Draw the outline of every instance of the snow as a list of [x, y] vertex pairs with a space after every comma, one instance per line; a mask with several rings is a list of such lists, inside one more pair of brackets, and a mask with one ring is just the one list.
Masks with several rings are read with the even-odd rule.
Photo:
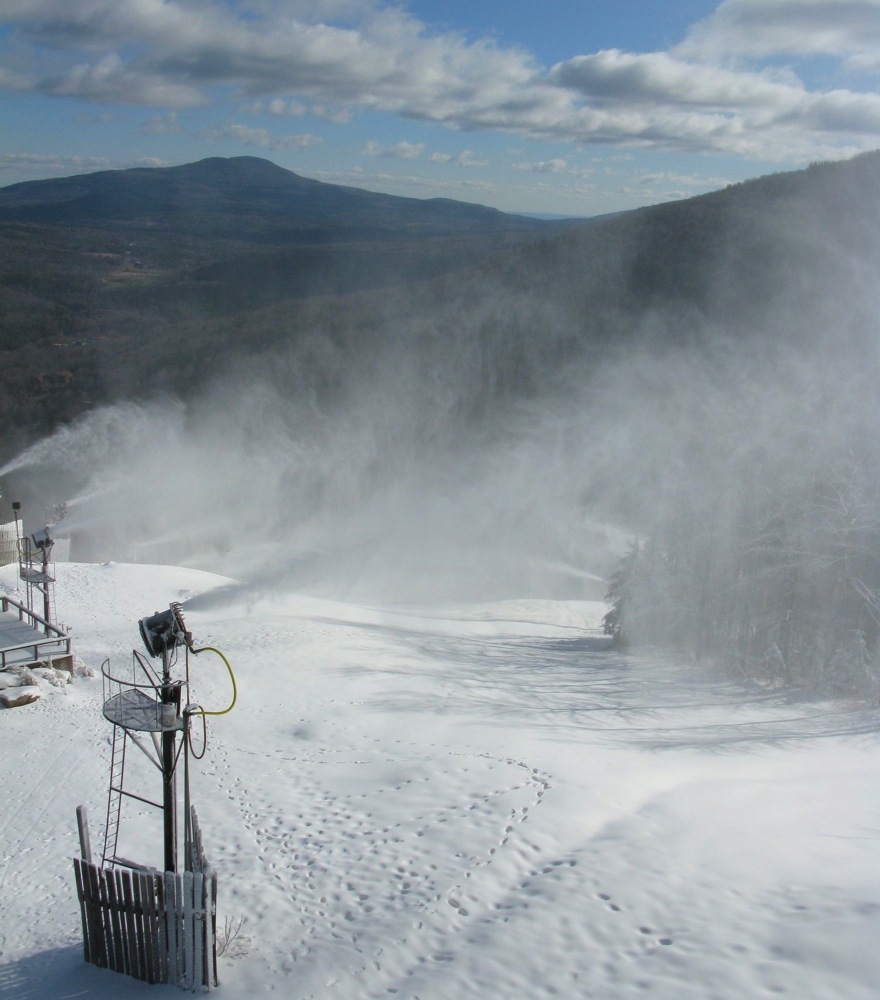
[[[198, 645], [218, 646], [229, 658], [238, 680], [238, 704], [229, 715], [209, 719], [207, 756], [194, 766], [193, 785], [209, 857], [218, 870], [220, 923], [246, 921], [220, 963], [221, 995], [234, 1000], [270, 993], [293, 998], [405, 998], [423, 1000], [571, 997], [724, 1000], [778, 996], [809, 1000], [875, 1000], [880, 986], [880, 755], [875, 710], [796, 698], [713, 680], [688, 666], [614, 652], [597, 629], [605, 608], [599, 604], [534, 600], [439, 608], [367, 608], [239, 586], [233, 581], [189, 568], [113, 564], [58, 564], [58, 616], [72, 627], [77, 655], [96, 671], [105, 657], [124, 667], [139, 644], [136, 621], [179, 600]], [[4, 801], [0, 822], [0, 999], [178, 995], [84, 964], [71, 860], [78, 851], [74, 808], [88, 806], [94, 843], [99, 843], [107, 792], [111, 727], [101, 715], [101, 681], [79, 678], [62, 690], [46, 685], [38, 703], [1, 713]], [[151, 815], [123, 815], [119, 852], [147, 863], [161, 863], [161, 831]], [[192, 659], [194, 696], [207, 709], [225, 707], [231, 691], [223, 662], [206, 653]], [[15, 590], [14, 573], [0, 569], [0, 588]]]

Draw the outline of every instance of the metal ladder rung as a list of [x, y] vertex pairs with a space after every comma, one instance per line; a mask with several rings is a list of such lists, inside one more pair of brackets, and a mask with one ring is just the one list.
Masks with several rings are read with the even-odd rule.
[[134, 793], [126, 791], [121, 787], [111, 787], [111, 791], [115, 791], [118, 795], [127, 797], [138, 801], [144, 804], [160, 809], [164, 808], [162, 803], [158, 803], [154, 801], [138, 795]]
[[117, 847], [121, 807], [122, 787], [124, 775], [126, 736], [124, 729], [120, 739], [118, 726], [114, 726], [111, 756], [111, 774], [108, 798], [107, 817], [102, 864], [106, 865], [109, 859], [115, 856]]
[[146, 753], [136, 737], [123, 726], [114, 725], [113, 740], [111, 754], [111, 771], [108, 794], [107, 817], [102, 865], [119, 863], [130, 867], [129, 863], [117, 858], [118, 837], [121, 818], [122, 797], [132, 799], [148, 806], [162, 810], [163, 804], [124, 789], [126, 750], [129, 737]]

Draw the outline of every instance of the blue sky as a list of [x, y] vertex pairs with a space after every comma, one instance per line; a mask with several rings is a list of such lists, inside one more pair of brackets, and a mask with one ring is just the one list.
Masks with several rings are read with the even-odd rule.
[[638, 0], [463, 0], [392, 2], [381, 0], [0, 0], [0, 184], [109, 168], [171, 165], [213, 156], [258, 155], [310, 177], [413, 197], [452, 197], [513, 211], [592, 215], [688, 196], [758, 175], [880, 147], [880, 0], [681, 0], [668, 4]]

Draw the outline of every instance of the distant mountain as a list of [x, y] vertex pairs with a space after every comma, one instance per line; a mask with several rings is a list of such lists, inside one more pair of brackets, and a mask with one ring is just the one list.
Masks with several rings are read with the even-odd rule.
[[398, 197], [308, 179], [260, 158], [258, 157], [210, 158], [183, 166], [105, 171], [64, 178], [26, 182], [0, 189], [0, 222], [170, 230], [196, 236], [219, 236], [232, 239], [278, 243], [292, 240], [309, 242], [458, 235], [469, 232], [536, 232], [542, 224], [537, 220], [503, 213], [492, 208], [445, 199], [419, 199]]
[[[346, 297], [358, 292], [408, 286], [478, 266], [499, 251], [559, 230], [560, 224], [506, 214], [491, 208], [444, 199], [401, 198], [307, 179], [259, 157], [212, 158], [181, 166], [108, 171], [16, 184], [0, 189], [0, 455], [11, 452], [35, 435], [101, 402], [139, 394], [146, 387], [140, 370], [145, 364], [154, 371], [152, 387], [182, 391], [181, 381], [205, 378], [230, 351], [247, 351], [276, 340], [282, 330], [250, 318], [244, 336], [216, 329], [231, 317], [293, 300]], [[282, 329], [291, 333], [289, 316]]]
[[816, 323], [873, 329], [872, 290], [880, 260], [880, 152], [734, 185], [699, 197], [580, 222], [542, 222], [454, 201], [399, 198], [313, 181], [252, 157], [211, 159], [176, 168], [120, 170], [0, 188], [0, 457], [96, 405], [164, 392], [190, 399], [222, 370], [236, 372], [254, 364], [290, 373], [291, 391], [331, 397], [343, 386], [346, 367], [400, 350], [426, 370], [449, 363], [455, 351], [467, 351], [457, 370], [456, 412], [469, 419], [489, 411], [498, 401], [528, 398], [545, 389], [566, 366], [638, 343], [695, 343], [757, 331], [768, 339]]

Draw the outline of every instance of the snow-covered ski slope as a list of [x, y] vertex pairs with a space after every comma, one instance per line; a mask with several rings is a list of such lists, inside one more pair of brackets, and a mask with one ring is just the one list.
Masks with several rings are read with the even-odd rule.
[[[219, 872], [219, 923], [245, 921], [220, 963], [221, 995], [231, 1000], [263, 996], [344, 1000], [392, 996], [411, 1000], [576, 998], [682, 1000], [742, 1000], [785, 996], [802, 1000], [876, 1000], [880, 989], [880, 752], [877, 713], [853, 706], [788, 698], [700, 677], [693, 668], [615, 653], [597, 630], [603, 607], [590, 603], [526, 601], [460, 607], [380, 610], [237, 587], [225, 579], [189, 569], [113, 564], [59, 564], [58, 617], [73, 627], [78, 657], [97, 670], [105, 656], [123, 667], [138, 644], [137, 620], [180, 599], [197, 643], [222, 648], [235, 668], [240, 697], [232, 714], [209, 720], [207, 753], [192, 777], [208, 853]], [[28, 707], [1, 712], [3, 801], [0, 821], [0, 1000], [177, 996], [177, 987], [152, 987], [83, 963], [71, 858], [78, 852], [74, 808], [85, 803], [98, 841], [106, 802], [111, 728], [101, 715], [101, 681], [82, 679]], [[161, 864], [161, 830], [152, 817], [129, 811], [121, 826], [119, 852], [147, 863]], [[193, 661], [193, 698], [208, 709], [228, 703], [229, 677], [216, 657]], [[0, 587], [14, 592], [15, 576], [0, 570]], [[144, 786], [159, 779], [143, 769]]]

